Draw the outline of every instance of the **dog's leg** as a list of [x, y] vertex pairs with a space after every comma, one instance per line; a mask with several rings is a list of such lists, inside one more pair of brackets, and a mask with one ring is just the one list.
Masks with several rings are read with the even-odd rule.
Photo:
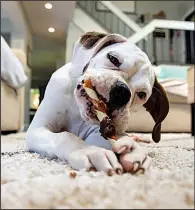
[[[97, 146], [112, 150], [117, 154], [119, 155], [119, 161], [125, 171], [133, 173], [142, 172], [146, 171], [150, 166], [151, 162], [151, 158], [148, 155], [146, 148], [142, 147], [136, 142], [135, 141], [133, 137], [127, 134], [124, 136], [120, 136], [118, 140], [111, 143], [107, 140], [105, 140], [102, 136], [101, 137], [99, 132], [95, 132], [91, 134], [85, 140], [88, 144]], [[115, 166], [118, 167], [118, 165]]]
[[67, 160], [70, 153], [76, 149], [81, 149], [85, 147], [86, 143], [74, 135], [68, 132], [55, 133], [50, 131], [50, 130], [45, 127], [42, 127], [38, 128], [32, 128], [27, 131], [26, 139], [27, 143], [27, 146], [28, 150], [33, 151], [47, 155], [51, 157], [55, 157], [56, 156], [61, 159], [65, 159]]
[[123, 169], [127, 172], [136, 173], [141, 171], [143, 172], [147, 170], [150, 166], [151, 162], [151, 158], [148, 155], [148, 153], [147, 148], [141, 147], [132, 137], [127, 134], [123, 136], [120, 136], [118, 140], [117, 141], [113, 141], [112, 145], [112, 149], [115, 153], [119, 154], [119, 161], [123, 167]]
[[143, 173], [147, 170], [148, 170], [151, 164], [152, 159], [148, 156], [148, 154], [146, 150], [147, 149], [140, 146], [140, 145], [135, 142], [132, 147], [132, 151], [130, 151], [126, 153], [120, 154], [119, 159], [119, 160], [123, 167], [126, 172], [134, 173], [138, 173], [142, 172]]
[[[114, 153], [112, 151], [112, 146], [110, 142], [100, 135], [99, 131], [98, 131], [91, 133], [85, 140], [89, 145], [93, 145], [99, 147], [104, 148], [111, 151], [110, 152], [110, 153]], [[120, 169], [122, 168], [120, 163], [114, 158], [115, 159], [111, 160], [111, 163], [115, 170]]]
[[110, 150], [103, 148], [90, 145], [78, 137], [68, 132], [54, 133], [50, 131], [46, 128], [31, 128], [27, 133], [27, 138], [26, 136], [28, 150], [31, 150], [40, 153], [46, 154], [52, 157], [56, 156], [61, 159], [67, 160], [74, 169], [79, 170], [84, 169], [89, 170], [94, 167], [96, 170], [106, 172], [110, 175], [117, 173], [121, 174], [123, 171], [122, 167], [117, 159], [115, 154]]
[[101, 135], [99, 131], [98, 131], [99, 129], [95, 131], [90, 134], [85, 140], [85, 142], [86, 142], [90, 145], [94, 145], [100, 147], [110, 150], [112, 150], [112, 146], [110, 142], [103, 137]]

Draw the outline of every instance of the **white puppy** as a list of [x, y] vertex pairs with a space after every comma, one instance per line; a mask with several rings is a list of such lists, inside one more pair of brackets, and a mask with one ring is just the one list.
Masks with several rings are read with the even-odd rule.
[[[133, 44], [127, 41], [126, 37], [116, 34], [103, 34], [94, 32], [90, 32], [83, 35], [77, 42], [74, 49], [72, 61], [59, 69], [52, 76], [47, 86], [44, 97], [27, 132], [26, 140], [28, 149], [43, 154], [48, 155], [52, 157], [56, 156], [61, 159], [67, 160], [72, 167], [77, 170], [84, 169], [90, 170], [92, 168], [99, 171], [104, 171], [110, 174], [116, 173], [121, 174], [124, 170], [132, 173], [147, 169], [150, 163], [150, 159], [146, 151], [125, 132], [130, 116], [131, 110], [137, 109], [143, 105], [151, 114], [156, 124], [155, 125], [152, 134], [153, 140], [156, 142], [160, 141], [161, 123], [165, 118], [169, 110], [169, 104], [165, 92], [157, 80], [151, 64], [146, 54]], [[99, 124], [93, 110], [93, 106], [88, 99], [86, 93], [83, 88], [83, 82], [89, 78], [97, 93], [108, 105], [110, 110], [109, 115], [113, 121], [119, 138], [117, 142], [111, 143], [103, 138], [99, 131]]]

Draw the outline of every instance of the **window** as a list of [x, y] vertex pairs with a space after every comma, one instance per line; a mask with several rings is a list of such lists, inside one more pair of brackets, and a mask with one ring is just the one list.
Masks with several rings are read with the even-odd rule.
[[36, 109], [36, 111], [40, 103], [40, 94], [39, 89], [31, 89], [30, 92], [30, 109]]

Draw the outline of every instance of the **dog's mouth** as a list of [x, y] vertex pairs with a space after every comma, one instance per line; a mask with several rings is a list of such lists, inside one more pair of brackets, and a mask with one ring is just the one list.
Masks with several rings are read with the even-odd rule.
[[[110, 138], [115, 140], [117, 139], [116, 135], [116, 131], [115, 124], [112, 119], [113, 117], [111, 114], [108, 101], [99, 93], [98, 92], [95, 87], [92, 86], [91, 80], [86, 80], [85, 82], [83, 81], [77, 85], [77, 89], [79, 89], [81, 97], [85, 99], [86, 105], [84, 109], [86, 115], [93, 121], [99, 121], [100, 125], [100, 132], [102, 136], [106, 139]], [[86, 108], [87, 106], [87, 110], [86, 112]]]
[[[84, 100], [85, 98], [85, 105], [86, 103], [85, 109], [86, 107], [86, 113], [85, 113], [87, 116], [88, 117], [95, 121], [98, 121], [96, 110], [97, 110], [97, 106], [96, 108], [93, 103], [91, 98], [89, 96], [84, 88], [84, 80], [83, 80], [77, 84], [77, 90], [79, 91], [80, 95]], [[92, 88], [95, 92], [99, 100], [98, 101], [98, 110], [104, 112], [108, 115], [108, 117], [112, 119], [113, 118], [111, 110], [109, 107], [109, 103], [106, 98], [97, 91], [95, 86], [92, 87]]]
[[[86, 121], [100, 125], [100, 128], [102, 135], [107, 136], [113, 136], [113, 133], [120, 133], [120, 132], [125, 130], [125, 127], [128, 121], [129, 113], [127, 106], [125, 105], [116, 109], [116, 107], [113, 108], [112, 100], [110, 100], [110, 97], [107, 97], [106, 93], [108, 93], [108, 90], [113, 87], [111, 85], [110, 88], [106, 89], [107, 88], [105, 82], [105, 87], [101, 89], [102, 92], [99, 91], [100, 87], [98, 86], [91, 85], [90, 88], [86, 86], [86, 81], [83, 80], [78, 82], [76, 88], [74, 92], [75, 96], [75, 98], [79, 107], [80, 113], [82, 118]], [[88, 90], [91, 89], [94, 94], [94, 95]], [[114, 132], [110, 132], [114, 130], [116, 131]], [[103, 113], [103, 115], [101, 114], [99, 113]], [[96, 95], [96, 97], [93, 96]]]

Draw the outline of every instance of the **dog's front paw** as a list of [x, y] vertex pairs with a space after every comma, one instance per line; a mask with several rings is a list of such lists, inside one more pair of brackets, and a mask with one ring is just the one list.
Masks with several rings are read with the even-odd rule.
[[148, 156], [148, 152], [146, 148], [140, 146], [132, 137], [128, 136], [122, 136], [116, 141], [112, 144], [112, 149], [115, 153], [119, 154], [119, 161], [121, 164], [125, 172], [136, 173], [143, 173], [150, 167], [152, 159]]
[[139, 147], [141, 148], [136, 148], [132, 150], [132, 151], [128, 153], [122, 154], [119, 157], [119, 161], [123, 167], [123, 168], [125, 172], [134, 173], [143, 173], [148, 170], [150, 166], [152, 161], [151, 157], [149, 157], [147, 151], [146, 153], [145, 148], [143, 148]]
[[116, 156], [113, 151], [98, 147], [94, 146], [89, 146], [83, 149], [79, 149], [71, 153], [69, 157], [69, 163], [72, 167], [73, 168], [77, 170], [85, 169], [89, 171], [92, 170], [103, 171], [107, 173], [108, 173], [108, 175], [118, 174], [122, 174], [123, 173], [123, 169]]

